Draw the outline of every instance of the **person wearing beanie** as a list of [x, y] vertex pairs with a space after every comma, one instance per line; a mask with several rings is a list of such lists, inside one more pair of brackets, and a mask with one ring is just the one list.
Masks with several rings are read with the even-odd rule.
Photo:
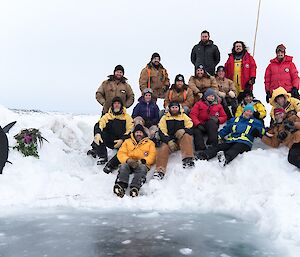
[[226, 78], [233, 80], [237, 86], [237, 97], [239, 102], [241, 101], [242, 93], [245, 89], [249, 89], [253, 92], [253, 86], [255, 83], [256, 75], [256, 71], [257, 67], [254, 59], [247, 50], [245, 43], [241, 41], [234, 41], [232, 51], [229, 55], [229, 57], [225, 64], [225, 70]]
[[[215, 146], [218, 144], [218, 131], [219, 125], [225, 123], [227, 119], [227, 116], [222, 106], [218, 101], [217, 93], [212, 89], [208, 88], [205, 92], [202, 100], [198, 101], [191, 110], [190, 114], [193, 124], [194, 140], [195, 152], [201, 151], [206, 149], [206, 145]], [[204, 137], [207, 136], [207, 140], [205, 144]]]
[[227, 123], [219, 132], [219, 144], [198, 153], [197, 158], [201, 160], [208, 160], [213, 158], [217, 156], [220, 166], [223, 167], [229, 163], [238, 156], [238, 155], [251, 150], [253, 143], [255, 137], [261, 137], [265, 134], [265, 130], [262, 121], [257, 119], [253, 117], [254, 110], [253, 105], [247, 104], [243, 109], [243, 114], [239, 117], [230, 119]]
[[140, 74], [139, 82], [140, 90], [142, 93], [145, 88], [151, 88], [153, 91], [152, 100], [156, 101], [158, 97], [164, 99], [165, 97], [166, 91], [169, 89], [170, 83], [167, 71], [163, 66], [160, 61], [161, 61], [161, 56], [157, 53], [153, 53], [150, 62], [145, 66], [147, 67], [143, 68]]
[[218, 85], [218, 95], [221, 99], [221, 103], [227, 116], [227, 120], [231, 118], [235, 115], [238, 104], [237, 97], [237, 89], [235, 83], [231, 80], [225, 77], [225, 67], [223, 66], [218, 66], [217, 69], [215, 78]]
[[[118, 151], [117, 157], [121, 164], [118, 173], [118, 175], [113, 188], [113, 191], [117, 196], [122, 198], [125, 194], [126, 189], [129, 187], [130, 191], [129, 192], [130, 196], [134, 197], [138, 196], [140, 188], [144, 184], [146, 180], [146, 176], [148, 171], [155, 162], [156, 156], [156, 151], [155, 144], [148, 138], [143, 126], [141, 124], [137, 124], [134, 128], [131, 134], [130, 138], [126, 139]], [[133, 178], [129, 186], [129, 180], [130, 174], [133, 174]]]
[[290, 113], [296, 113], [300, 118], [300, 100], [291, 96], [291, 94], [286, 91], [283, 87], [279, 87], [273, 91], [272, 96], [270, 99], [270, 103], [272, 107], [270, 114], [271, 118], [271, 122], [270, 124], [271, 126], [273, 122], [275, 117], [274, 116], [274, 109], [280, 107], [280, 108], [284, 108], [287, 115], [290, 115]]
[[102, 111], [102, 115], [106, 114], [108, 111], [112, 103], [112, 99], [117, 96], [121, 98], [122, 100], [123, 105], [127, 108], [128, 108], [133, 104], [134, 100], [134, 95], [133, 91], [131, 87], [127, 82], [127, 80], [124, 76], [124, 69], [122, 65], [117, 65], [114, 70], [114, 71], [113, 75], [109, 75], [107, 80], [103, 81], [101, 85], [96, 92], [96, 99], [103, 107]]
[[244, 91], [242, 95], [242, 100], [240, 104], [238, 106], [235, 115], [235, 117], [238, 117], [242, 115], [244, 107], [249, 104], [250, 104], [253, 106], [254, 110], [254, 114], [253, 114], [255, 118], [262, 120], [266, 117], [266, 109], [264, 105], [260, 101], [255, 98], [252, 91], [248, 89], [244, 90]]
[[110, 109], [109, 107], [109, 111], [100, 118], [99, 122], [96, 123], [94, 127], [94, 139], [91, 145], [92, 149], [87, 152], [87, 154], [95, 158], [99, 157], [97, 164], [102, 165], [108, 162], [103, 169], [104, 173], [109, 173], [119, 166], [119, 162], [116, 155], [110, 160], [108, 161], [107, 147], [111, 149], [119, 149], [125, 139], [129, 137], [133, 127], [133, 120], [130, 115], [126, 113], [126, 109], [123, 105], [122, 99], [119, 97], [113, 97]]
[[299, 80], [298, 71], [293, 61], [293, 57], [286, 55], [286, 48], [282, 43], [276, 47], [276, 57], [270, 60], [270, 63], [266, 69], [265, 74], [265, 86], [266, 98], [267, 104], [272, 95], [273, 91], [279, 87], [283, 87], [288, 93], [291, 93], [292, 97], [300, 99], [299, 94]]
[[294, 113], [286, 113], [284, 108], [279, 107], [274, 109], [274, 122], [270, 128], [262, 138], [262, 142], [271, 147], [276, 148], [280, 147], [282, 145], [289, 147], [288, 158], [288, 162], [300, 169], [300, 119], [298, 115]]
[[171, 102], [177, 101], [183, 108], [185, 113], [188, 115], [194, 103], [194, 98], [192, 90], [185, 83], [184, 76], [180, 74], [176, 75], [174, 83], [167, 92], [166, 95], [164, 102], [164, 107], [166, 108], [169, 104]]
[[213, 76], [215, 72], [215, 68], [220, 61], [220, 53], [218, 48], [210, 38], [210, 34], [208, 31], [204, 30], [201, 34], [201, 38], [199, 43], [194, 46], [191, 52], [191, 61], [195, 67], [196, 68], [201, 64], [202, 64], [209, 75], [209, 76]]
[[218, 85], [216, 81], [215, 77], [209, 75], [206, 71], [204, 67], [204, 65], [200, 64], [199, 65], [195, 67], [195, 75], [190, 77], [188, 84], [189, 88], [193, 91], [194, 97], [194, 101], [195, 103], [201, 99], [203, 95], [203, 93], [209, 88], [213, 88], [217, 93], [218, 91]]
[[182, 151], [181, 152], [183, 168], [190, 168], [194, 167], [193, 141], [192, 122], [190, 118], [186, 115], [178, 102], [173, 101], [168, 104], [169, 111], [161, 117], [158, 127], [159, 127], [159, 133], [162, 143], [158, 151], [156, 162], [156, 169], [153, 175], [153, 178], [157, 179], [161, 179], [165, 176], [168, 161], [170, 153], [176, 152], [178, 150]]

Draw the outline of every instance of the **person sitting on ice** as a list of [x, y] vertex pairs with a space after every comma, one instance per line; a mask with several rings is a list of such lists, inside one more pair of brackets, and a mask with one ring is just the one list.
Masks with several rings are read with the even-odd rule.
[[[272, 105], [272, 108], [270, 113], [271, 117], [271, 127], [274, 120], [274, 109], [277, 108], [284, 108], [288, 116], [291, 113], [296, 113], [300, 112], [300, 105], [300, 100], [291, 96], [291, 94], [286, 91], [283, 87], [278, 87], [280, 88], [275, 89], [270, 100], [270, 104]], [[298, 116], [300, 116], [300, 113], [299, 114]]]
[[244, 107], [243, 114], [239, 117], [230, 119], [227, 123], [219, 132], [220, 140], [224, 140], [224, 142], [218, 144], [217, 146], [209, 148], [208, 149], [197, 154], [198, 159], [203, 160], [208, 160], [218, 155], [220, 166], [224, 166], [230, 162], [240, 154], [251, 150], [253, 142], [255, 137], [261, 137], [264, 135], [265, 131], [262, 121], [257, 119], [253, 117], [254, 110], [253, 105], [249, 104]]
[[223, 124], [227, 119], [225, 112], [221, 104], [218, 102], [218, 98], [216, 92], [212, 89], [208, 88], [206, 91], [202, 100], [198, 101], [191, 110], [190, 114], [194, 127], [193, 131], [194, 133], [194, 141], [195, 151], [198, 151], [206, 149], [206, 146], [204, 140], [204, 136], [206, 133], [208, 137], [207, 141], [207, 145], [211, 145], [214, 146], [218, 144], [218, 132], [219, 124]]
[[253, 106], [254, 110], [253, 117], [254, 115], [254, 118], [262, 120], [266, 117], [266, 110], [264, 105], [258, 100], [253, 96], [253, 91], [249, 90], [251, 89], [246, 89], [241, 93], [242, 95], [242, 100], [237, 109], [236, 114], [235, 112], [235, 117], [238, 117], [242, 115], [244, 107], [249, 104]]
[[183, 108], [185, 113], [189, 115], [190, 110], [194, 104], [194, 99], [193, 92], [185, 83], [184, 76], [180, 74], [176, 75], [174, 83], [167, 92], [166, 95], [164, 102], [164, 107], [166, 108], [169, 104], [170, 102], [175, 101], [179, 103]]
[[288, 117], [283, 108], [274, 108], [274, 122], [272, 126], [268, 131], [262, 138], [262, 142], [272, 147], [276, 148], [282, 145], [286, 145], [289, 149], [288, 158], [288, 162], [294, 165], [300, 169], [300, 118], [295, 114], [293, 114]]
[[193, 140], [192, 134], [193, 134], [192, 130], [193, 124], [190, 118], [184, 113], [183, 109], [178, 102], [170, 102], [169, 106], [169, 111], [163, 115], [159, 123], [159, 132], [162, 144], [158, 150], [157, 158], [156, 163], [156, 170], [154, 173], [153, 178], [158, 179], [162, 179], [166, 172], [167, 163], [168, 163], [169, 154], [176, 151], [180, 149], [181, 151], [183, 166], [183, 168], [187, 168], [194, 167]]
[[[130, 115], [126, 113], [126, 108], [123, 106], [121, 98], [116, 97], [112, 99], [112, 104], [108, 112], [100, 118], [99, 122], [95, 124], [94, 129], [94, 140], [91, 145], [92, 149], [87, 152], [87, 154], [93, 156], [95, 159], [98, 155], [99, 159], [98, 164], [105, 164], [108, 160], [107, 147], [111, 149], [119, 149], [124, 140], [129, 137], [130, 132], [132, 131], [133, 125], [133, 121]], [[119, 162], [116, 155], [107, 163], [105, 167], [104, 172], [108, 173], [110, 172], [119, 165]]]
[[113, 192], [118, 196], [122, 198], [124, 195], [129, 183], [129, 177], [132, 172], [134, 176], [130, 185], [130, 196], [134, 197], [138, 196], [140, 188], [146, 180], [146, 175], [152, 164], [154, 164], [156, 156], [156, 150], [155, 145], [147, 136], [142, 125], [139, 124], [135, 126], [130, 138], [126, 139], [118, 151], [117, 156], [121, 164], [117, 178], [115, 184], [113, 188]]
[[[221, 103], [223, 107], [228, 119], [232, 118], [235, 114], [238, 105], [237, 94], [237, 89], [235, 83], [231, 80], [225, 77], [225, 73], [224, 66], [218, 66], [217, 68], [216, 75], [215, 77], [219, 88], [218, 95], [221, 99]], [[231, 110], [230, 111], [229, 106], [231, 106]]]

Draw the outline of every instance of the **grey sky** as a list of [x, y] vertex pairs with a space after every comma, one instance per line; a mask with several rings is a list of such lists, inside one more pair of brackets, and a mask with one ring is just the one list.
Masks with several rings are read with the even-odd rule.
[[[224, 64], [235, 40], [242, 40], [247, 44], [252, 54], [258, 1], [254, 0], [239, 1], [235, 0], [220, 1], [182, 0], [147, 1], [137, 0], [94, 1], [58, 0], [0, 0], [0, 85], [1, 91], [0, 104], [10, 108], [19, 108], [62, 111], [80, 113], [100, 113], [101, 109], [95, 98], [95, 92], [101, 82], [111, 73], [117, 64], [122, 64], [125, 69], [125, 74], [134, 90], [137, 99], [139, 95], [138, 82], [140, 72], [149, 60], [152, 53], [157, 51], [161, 54], [163, 66], [167, 67], [172, 83], [176, 74], [182, 73], [187, 80], [193, 72], [193, 67], [190, 61], [191, 48], [199, 41], [201, 31], [207, 29], [211, 34], [211, 38], [220, 49], [222, 58], [220, 64]], [[262, 0], [261, 13], [255, 57], [258, 66], [257, 81], [254, 91], [260, 98], [265, 99], [263, 79], [265, 69], [269, 62], [275, 55], [275, 46], [283, 42], [287, 48], [287, 54], [294, 56], [295, 64], [300, 68], [300, 49], [298, 36], [299, 16], [299, 2], [295, 0], [280, 1], [274, 0]]]

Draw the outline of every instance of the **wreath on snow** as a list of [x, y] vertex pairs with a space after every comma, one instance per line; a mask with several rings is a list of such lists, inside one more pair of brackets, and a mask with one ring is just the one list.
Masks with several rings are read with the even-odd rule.
[[44, 140], [48, 142], [48, 140], [43, 137], [38, 129], [32, 128], [28, 128], [30, 129], [24, 129], [14, 136], [14, 137], [17, 141], [17, 145], [12, 148], [16, 149], [22, 153], [25, 157], [28, 156], [33, 156], [37, 158], [39, 158], [38, 149], [38, 144], [41, 148]]

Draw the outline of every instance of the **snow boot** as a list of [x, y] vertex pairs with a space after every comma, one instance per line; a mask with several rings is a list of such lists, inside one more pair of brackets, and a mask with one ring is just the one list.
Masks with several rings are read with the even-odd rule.
[[164, 177], [164, 173], [162, 171], [158, 170], [159, 171], [155, 171], [153, 175], [153, 179], [160, 180], [162, 180]]
[[208, 158], [204, 151], [197, 151], [195, 154], [195, 159], [198, 160], [207, 160]]
[[118, 197], [123, 198], [125, 194], [125, 189], [120, 183], [116, 183], [113, 188], [113, 191]]
[[106, 157], [99, 157], [99, 160], [97, 161], [97, 165], [103, 165], [108, 162], [108, 158]]
[[91, 149], [87, 151], [87, 155], [91, 155], [94, 159], [95, 158], [97, 157], [97, 153], [95, 149]]
[[103, 173], [104, 172], [107, 174], [112, 173], [116, 168], [112, 166], [110, 162], [107, 162], [103, 169]]
[[217, 156], [219, 163], [220, 167], [224, 167], [227, 163], [227, 161], [225, 155], [223, 151], [219, 151], [217, 154]]
[[194, 161], [192, 157], [187, 157], [182, 160], [182, 164], [184, 169], [187, 168], [194, 168], [195, 166], [195, 165]]
[[135, 187], [132, 187], [130, 190], [130, 196], [133, 197], [137, 197], [139, 194], [139, 189]]

